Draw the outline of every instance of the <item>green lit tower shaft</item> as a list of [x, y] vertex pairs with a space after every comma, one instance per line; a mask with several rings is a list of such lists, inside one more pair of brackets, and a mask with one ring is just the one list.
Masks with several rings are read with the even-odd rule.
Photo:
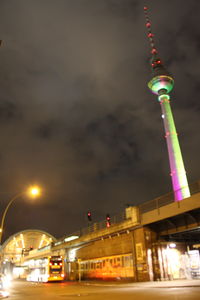
[[164, 67], [158, 55], [153, 38], [154, 36], [151, 30], [151, 23], [150, 23], [147, 11], [148, 11], [147, 7], [144, 7], [144, 11], [146, 18], [146, 26], [148, 30], [148, 37], [150, 41], [152, 58], [151, 60], [151, 64], [153, 75], [153, 77], [148, 84], [148, 86], [152, 92], [158, 96], [158, 100], [161, 106], [163, 120], [168, 151], [170, 166], [172, 183], [173, 187], [175, 201], [179, 201], [185, 198], [190, 197], [190, 193], [183, 161], [179, 143], [170, 103], [170, 99], [169, 92], [173, 89], [174, 81]]

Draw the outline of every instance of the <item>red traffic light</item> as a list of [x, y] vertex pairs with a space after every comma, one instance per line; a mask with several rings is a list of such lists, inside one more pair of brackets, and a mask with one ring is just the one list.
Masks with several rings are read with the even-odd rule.
[[110, 215], [108, 213], [106, 216], [106, 220], [110, 221]]
[[87, 212], [88, 221], [92, 221], [92, 216], [90, 211]]
[[106, 226], [107, 228], [111, 226], [111, 222], [110, 221], [111, 219], [109, 214], [107, 214], [106, 217]]

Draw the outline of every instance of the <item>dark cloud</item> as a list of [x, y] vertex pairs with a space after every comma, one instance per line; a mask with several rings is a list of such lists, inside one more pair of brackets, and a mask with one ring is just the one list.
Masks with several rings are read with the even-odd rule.
[[35, 135], [42, 139], [46, 139], [47, 140], [52, 138], [57, 134], [57, 130], [59, 126], [59, 124], [52, 120], [50, 120], [38, 125], [36, 129], [34, 131]]
[[17, 119], [18, 115], [18, 109], [15, 103], [10, 102], [8, 99], [0, 99], [0, 122], [7, 122]]
[[[2, 198], [1, 207], [2, 211], [11, 196], [33, 182], [43, 186], [43, 197], [36, 203], [23, 199], [18, 199], [9, 210], [6, 223], [6, 236], [19, 230], [33, 227], [45, 230], [59, 237], [65, 233], [75, 231], [87, 224], [85, 217], [87, 210], [92, 210], [95, 220], [103, 219], [106, 213], [116, 214], [122, 211], [127, 203], [134, 205], [144, 202], [171, 191], [168, 160], [160, 108], [155, 96], [148, 91], [147, 83], [151, 76], [149, 63], [150, 51], [146, 34], [142, 0], [21, 0], [15, 1], [1, 0], [0, 5], [0, 38], [4, 40], [0, 52], [0, 134], [1, 138], [0, 149], [0, 191]], [[152, 0], [145, 3], [150, 9], [157, 47], [163, 60], [175, 79], [175, 86], [172, 95], [172, 107], [179, 136], [189, 181], [193, 182], [199, 178], [198, 162], [199, 156], [199, 103], [198, 99], [200, 71], [199, 46], [199, 3], [194, 0], [188, 2], [179, 0], [170, 1]]]

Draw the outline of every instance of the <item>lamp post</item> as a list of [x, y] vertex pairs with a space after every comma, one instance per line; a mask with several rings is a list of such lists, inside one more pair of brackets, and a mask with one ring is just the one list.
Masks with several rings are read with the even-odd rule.
[[1, 244], [2, 238], [4, 226], [4, 223], [7, 212], [9, 208], [14, 201], [15, 200], [25, 194], [27, 194], [32, 197], [36, 197], [39, 196], [40, 192], [40, 189], [37, 187], [35, 186], [28, 189], [28, 191], [22, 192], [21, 192], [12, 197], [8, 203], [3, 213], [2, 219], [1, 219], [0, 236], [0, 246]]

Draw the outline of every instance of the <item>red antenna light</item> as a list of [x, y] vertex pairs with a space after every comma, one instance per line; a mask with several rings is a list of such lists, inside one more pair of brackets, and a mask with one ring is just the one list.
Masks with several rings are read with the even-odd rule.
[[148, 33], [148, 37], [150, 38], [154, 36], [154, 34], [152, 33]]
[[157, 54], [157, 51], [154, 47], [151, 51], [152, 54]]
[[151, 31], [151, 24], [148, 13], [148, 9], [145, 5], [144, 10], [144, 12], [146, 20], [146, 27], [148, 31], [148, 34], [147, 35], [149, 39], [151, 49], [151, 53], [152, 55], [156, 55], [158, 53], [156, 47], [155, 48], [155, 43], [153, 39], [154, 35]]

